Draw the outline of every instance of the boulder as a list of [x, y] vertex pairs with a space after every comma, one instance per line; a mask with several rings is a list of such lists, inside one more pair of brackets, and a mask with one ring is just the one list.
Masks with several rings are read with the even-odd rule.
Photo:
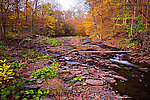
[[103, 85], [105, 83], [103, 81], [99, 80], [88, 79], [87, 78], [86, 83], [93, 85]]

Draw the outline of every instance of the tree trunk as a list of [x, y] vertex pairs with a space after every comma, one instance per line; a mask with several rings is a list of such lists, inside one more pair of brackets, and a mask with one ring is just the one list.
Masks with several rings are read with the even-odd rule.
[[19, 4], [19, 0], [16, 0], [16, 6], [17, 18], [15, 19], [19, 20], [19, 6], [18, 8]]
[[133, 30], [134, 18], [135, 14], [134, 9], [134, 5], [133, 7], [132, 15], [131, 26], [131, 35], [133, 38]]
[[[125, 16], [123, 19], [123, 23], [125, 26], [127, 22], [126, 18], [127, 20], [127, 16], [125, 15]], [[124, 0], [125, 6], [124, 4], [125, 12], [126, 15], [127, 13], [126, 6], [126, 2], [127, 4], [128, 0], [127, 1], [125, 0]]]
[[33, 9], [32, 10], [32, 19], [31, 24], [31, 28], [30, 35], [33, 31], [33, 27], [34, 23], [33, 24], [34, 20], [34, 16]]
[[148, 0], [146, 0], [146, 6], [147, 4], [146, 11], [146, 21], [145, 26], [145, 30], [147, 33], [147, 29], [148, 23], [147, 25], [148, 19], [147, 20], [148, 16], [148, 12], [149, 8], [148, 4]]
[[3, 10], [4, 12], [3, 5], [3, 0], [2, 1], [0, 5], [1, 7], [1, 26], [2, 30], [1, 28], [2, 32], [1, 37], [2, 40], [5, 39], [6, 32], [5, 23], [6, 25], [4, 15]]
[[38, 0], [35, 0], [35, 12], [33, 8], [32, 18], [31, 27], [31, 32], [30, 33], [34, 32], [33, 31], [34, 23], [34, 13], [36, 17], [37, 13], [37, 6]]
[[131, 24], [131, 35], [133, 38], [133, 27], [134, 17], [134, 13], [132, 13], [132, 17]]
[[100, 29], [100, 40], [102, 40], [102, 24], [103, 26], [102, 19], [102, 0], [100, 0], [100, 13], [101, 17], [100, 26], [101, 24]]
[[142, 8], [141, 6], [142, 13], [142, 17], [141, 21], [143, 24], [144, 20], [144, 15], [143, 17], [144, 11], [144, 5], [143, 7], [144, 2], [145, 1], [141, 0]]
[[26, 26], [27, 24], [28, 18], [27, 14], [28, 12], [27, 7], [28, 9], [28, 0], [26, 0], [26, 9], [25, 7], [26, 13]]
[[98, 13], [96, 9], [96, 12], [94, 8], [96, 7], [96, 1], [93, 1], [92, 10], [93, 11], [95, 12], [93, 13], [92, 14], [92, 15], [94, 23], [94, 32], [95, 32], [98, 39], [100, 39], [101, 35], [101, 34], [100, 32], [100, 37], [98, 33], [97, 24], [96, 16]]
[[16, 24], [17, 34], [19, 31], [19, 0], [15, 0], [15, 4], [16, 2], [15, 6], [16, 4], [15, 10], [17, 14], [16, 20]]
[[37, 6], [38, 0], [35, 0], [36, 4], [35, 2], [35, 16], [37, 16]]

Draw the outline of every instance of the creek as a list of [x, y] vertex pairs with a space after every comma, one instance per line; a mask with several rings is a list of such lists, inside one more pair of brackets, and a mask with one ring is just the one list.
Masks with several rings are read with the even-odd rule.
[[[112, 85], [114, 91], [119, 93], [122, 95], [126, 95], [130, 96], [132, 100], [146, 100], [150, 98], [150, 81], [149, 79], [150, 75], [150, 71], [149, 71], [145, 68], [149, 68], [150, 66], [150, 65], [147, 64], [133, 63], [130, 61], [130, 55], [125, 53], [114, 53], [110, 54], [91, 54], [85, 55], [88, 56], [88, 55], [91, 57], [94, 55], [94, 58], [91, 59], [93, 60], [92, 64], [90, 63], [86, 63], [89, 65], [94, 65], [98, 66], [96, 67], [103, 66], [96, 63], [94, 63], [94, 59], [95, 60], [98, 58], [108, 60], [112, 62], [112, 64], [119, 66], [120, 67], [112, 67], [104, 66], [102, 67], [109, 70], [110, 69], [116, 72], [117, 72], [117, 74], [122, 76], [129, 80], [125, 81], [119, 80], [117, 80], [115, 84], [111, 84], [111, 87]], [[79, 64], [80, 61], [82, 60], [74, 61], [70, 58], [64, 58], [68, 56], [64, 55], [58, 54], [55, 53], [49, 52], [43, 48], [35, 47], [33, 48], [37, 49], [42, 52], [46, 54], [50, 54], [53, 57], [57, 58], [57, 61], [62, 61], [68, 64], [70, 64], [74, 65]], [[117, 50], [121, 50], [116, 48], [101, 44], [102, 43], [96, 43], [92, 44], [92, 42], [91, 45], [96, 45], [102, 48], [107, 49], [107, 48], [111, 50], [112, 51]], [[87, 47], [78, 46], [76, 47], [72, 47], [72, 49], [80, 49], [84, 48], [85, 49]], [[89, 40], [84, 40], [82, 41], [84, 45], [91, 42], [90, 40], [88, 39]], [[66, 43], [65, 47], [66, 46], [69, 46], [70, 48], [70, 45]], [[97, 50], [91, 49], [93, 51], [95, 51]], [[82, 62], [83, 65], [86, 62]], [[79, 54], [75, 56], [80, 56]], [[140, 69], [145, 69], [144, 71]], [[89, 50], [91, 50], [90, 49], [86, 49]]]
[[[122, 54], [124, 53], [119, 54], [115, 53], [117, 54], [111, 54], [111, 56], [106, 58], [106, 59], [111, 61], [115, 64], [117, 64], [122, 67], [120, 68], [115, 67], [117, 68], [112, 67], [114, 68], [110, 68], [118, 73], [116, 74], [118, 74], [128, 79], [128, 81], [124, 82], [117, 80], [117, 84], [114, 84], [112, 85], [114, 90], [117, 90], [119, 93], [128, 95], [130, 96], [132, 100], [149, 100], [150, 98], [150, 79], [149, 81], [150, 75], [150, 71], [148, 71], [149, 66], [150, 68], [150, 65], [149, 65], [145, 63], [137, 63], [133, 64], [130, 60], [130, 56], [127, 54]], [[101, 44], [97, 44], [99, 43], [95, 44], [98, 45], [103, 48], [111, 48], [111, 47]], [[146, 70], [144, 71], [140, 69], [148, 69]], [[114, 48], [113, 48], [115, 50], [119, 50]]]

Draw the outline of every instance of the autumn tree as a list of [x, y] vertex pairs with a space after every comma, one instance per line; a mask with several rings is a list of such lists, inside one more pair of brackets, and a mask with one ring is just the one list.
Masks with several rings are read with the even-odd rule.
[[1, 25], [1, 33], [3, 34], [0, 34], [1, 35], [1, 39], [3, 39], [5, 37], [6, 31], [6, 22], [5, 15], [6, 17], [5, 12], [6, 14], [5, 4], [3, 0], [0, 2], [0, 8], [1, 20], [0, 19]]
[[7, 1], [2, 0], [2, 2], [0, 2], [0, 15], [1, 13], [0, 19], [1, 27], [0, 25], [1, 31], [1, 38], [10, 37], [15, 37], [21, 36], [32, 35], [32, 33], [44, 34], [47, 35], [54, 34], [55, 28], [55, 19], [53, 16], [54, 14], [52, 9], [52, 5], [51, 5], [48, 3], [41, 2], [41, 3], [37, 0], [32, 1], [28, 0], [7, 0]]

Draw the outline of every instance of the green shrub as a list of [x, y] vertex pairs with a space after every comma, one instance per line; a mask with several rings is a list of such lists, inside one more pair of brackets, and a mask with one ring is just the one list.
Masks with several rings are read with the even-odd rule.
[[39, 78], [40, 79], [53, 78], [55, 77], [57, 73], [56, 69], [58, 64], [56, 64], [58, 63], [54, 60], [51, 67], [45, 67], [41, 69], [38, 69], [35, 73], [34, 71], [30, 77], [31, 78], [35, 78], [35, 79]]
[[9, 66], [7, 62], [6, 64], [6, 59], [4, 60], [0, 60], [0, 90], [1, 88], [0, 93], [1, 100], [8, 100], [10, 98], [15, 97], [13, 98], [17, 99], [21, 96], [19, 96], [19, 92], [22, 88], [23, 90], [23, 82], [17, 78], [19, 74], [17, 74], [14, 70], [10, 64]]
[[13, 74], [14, 76], [13, 69], [9, 69], [10, 67], [10, 65], [7, 65], [5, 64], [6, 60], [7, 59], [3, 60], [0, 60], [0, 85], [1, 87], [0, 88], [6, 87], [4, 86], [10, 81], [8, 80], [13, 79]]
[[44, 88], [43, 89], [39, 89], [37, 92], [32, 90], [27, 90], [21, 91], [22, 96], [23, 100], [33, 99], [34, 100], [39, 100], [40, 98], [44, 98], [46, 97], [44, 96], [49, 94], [49, 90], [48, 90]]
[[76, 77], [72, 79], [73, 84], [74, 83], [78, 81], [81, 81], [82, 80], [77, 74]]

